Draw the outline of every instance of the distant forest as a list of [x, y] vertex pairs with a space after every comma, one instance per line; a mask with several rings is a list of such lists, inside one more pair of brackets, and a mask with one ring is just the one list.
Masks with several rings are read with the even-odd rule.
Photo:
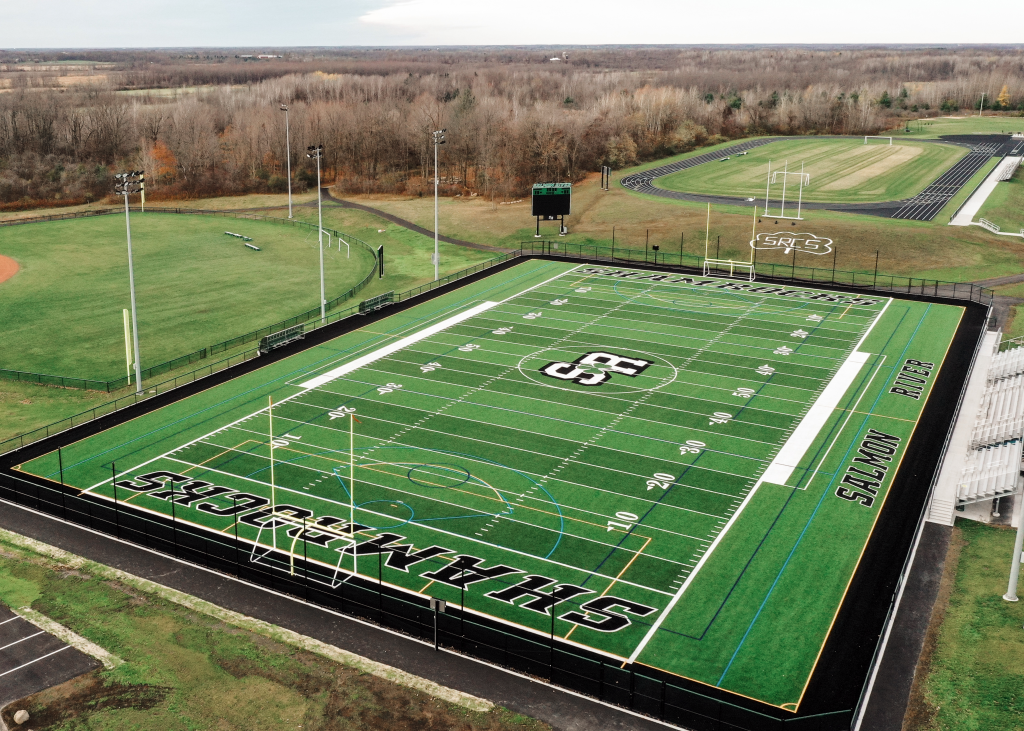
[[618, 48], [537, 50], [524, 48], [157, 51], [0, 53], [0, 207], [7, 209], [98, 200], [110, 194], [112, 174], [120, 169], [145, 169], [148, 195], [160, 199], [286, 190], [285, 115], [278, 106], [289, 105], [292, 176], [298, 190], [315, 185], [316, 177], [304, 150], [310, 144], [324, 144], [323, 180], [350, 192], [424, 194], [433, 187], [432, 130], [447, 129], [440, 155], [440, 181], [444, 194], [473, 193], [496, 199], [519, 197], [536, 181], [575, 181], [605, 165], [621, 168], [729, 139], [762, 134], [874, 134], [909, 121], [979, 108], [1012, 115], [1024, 114], [1024, 49], [1007, 47], [917, 48], [794, 47]]

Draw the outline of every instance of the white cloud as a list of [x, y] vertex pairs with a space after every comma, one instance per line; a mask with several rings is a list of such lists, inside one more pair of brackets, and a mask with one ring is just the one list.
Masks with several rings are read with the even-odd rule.
[[[621, 0], [548, 0], [542, 3], [502, 2], [490, 0], [392, 0], [386, 5], [366, 11], [359, 21], [406, 43], [446, 45], [620, 44], [845, 43], [1019, 43], [1019, 34], [1011, 22], [998, 25], [954, 22], [937, 4], [929, 7], [878, 0], [863, 0], [857, 3], [832, 3], [821, 0], [788, 0], [774, 3], [761, 0], [732, 0], [728, 3], [675, 0], [644, 0], [632, 3]], [[1015, 16], [1018, 0], [984, 0], [971, 10], [974, 17]]]

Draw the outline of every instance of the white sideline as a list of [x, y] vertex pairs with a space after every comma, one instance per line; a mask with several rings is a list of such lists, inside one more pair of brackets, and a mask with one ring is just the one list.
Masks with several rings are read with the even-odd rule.
[[[770, 473], [774, 475], [782, 475], [783, 467], [776, 465], [799, 432], [805, 442], [797, 458], [792, 459], [797, 447], [792, 448], [785, 459], [795, 465], [803, 455], [859, 371], [869, 354], [860, 352], [859, 349], [892, 302], [890, 297], [866, 330], [844, 363], [823, 391], [769, 466], [755, 484], [708, 548], [700, 558], [675, 595], [652, 625], [650, 629], [629, 657], [628, 662], [633, 663], [658, 630], [719, 544], [732, 527]], [[808, 421], [816, 424], [813, 429], [803, 427]], [[793, 472], [791, 467], [785, 478]], [[832, 405], [825, 408], [830, 400]], [[845, 381], [845, 385], [837, 385]]]
[[472, 308], [417, 332], [411, 335], [382, 347], [370, 353], [303, 383], [299, 384], [299, 388], [308, 389], [316, 388], [366, 365], [400, 350], [412, 344], [438, 333], [451, 326], [457, 324], [498, 305], [498, 302], [486, 301]]
[[855, 350], [846, 360], [826, 387], [822, 392], [763, 474], [758, 483], [767, 482], [780, 485], [785, 485], [810, 446], [816, 436], [831, 415], [841, 399], [871, 354]]

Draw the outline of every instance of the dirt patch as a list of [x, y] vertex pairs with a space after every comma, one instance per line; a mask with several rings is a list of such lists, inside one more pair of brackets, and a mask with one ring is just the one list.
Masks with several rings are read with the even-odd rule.
[[[921, 153], [922, 149], [917, 147], [894, 145], [886, 150], [886, 155], [880, 160], [842, 177], [823, 187], [821, 191], [836, 190], [844, 190], [856, 187], [875, 177], [882, 175], [907, 162]], [[857, 157], [878, 154], [878, 148], [873, 146], [865, 146], [856, 149], [853, 153], [849, 155], [851, 163], [855, 163]]]
[[[104, 684], [98, 673], [102, 671], [96, 670], [10, 704], [4, 708], [2, 715], [3, 721], [9, 728], [29, 731], [48, 728], [72, 720], [85, 713], [91, 714], [104, 709], [129, 709], [148, 710], [162, 702], [171, 689], [157, 686], [139, 685]], [[24, 709], [30, 713], [30, 721], [22, 726], [15, 725], [13, 717], [16, 712]]]
[[289, 651], [290, 659], [297, 662], [279, 663], [257, 659], [248, 655], [213, 655], [212, 659], [220, 668], [236, 678], [255, 676], [289, 688], [309, 699], [326, 696], [326, 706], [306, 714], [301, 727], [307, 731], [342, 731], [353, 727], [371, 731], [393, 731], [397, 729], [412, 731], [475, 731], [516, 729], [551, 730], [541, 722], [508, 718], [508, 712], [498, 709], [490, 713], [472, 713], [422, 693], [326, 660], [312, 653]]
[[931, 670], [931, 661], [936, 647], [940, 629], [946, 612], [954, 585], [961, 552], [965, 545], [960, 529], [954, 526], [944, 565], [938, 593], [915, 673], [910, 695], [903, 723], [903, 731], [920, 731], [931, 728], [938, 709], [926, 699], [924, 684]]
[[13, 277], [19, 271], [19, 266], [16, 261], [6, 256], [0, 255], [0, 283], [1, 283]]

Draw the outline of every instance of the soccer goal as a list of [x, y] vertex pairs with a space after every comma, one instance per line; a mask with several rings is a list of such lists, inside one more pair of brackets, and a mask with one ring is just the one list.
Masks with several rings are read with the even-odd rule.
[[705, 277], [722, 276], [743, 278], [749, 281], [755, 281], [755, 273], [754, 269], [755, 265], [751, 262], [737, 261], [729, 259], [705, 259], [703, 269], [703, 274]]
[[[737, 277], [751, 281], [755, 281], [755, 271], [754, 252], [752, 247], [750, 260], [746, 261], [718, 258], [716, 249], [716, 258], [709, 258], [710, 232], [710, 220], [711, 204], [708, 202], [704, 264], [703, 262], [703, 276], [708, 277], [719, 276], [732, 278]], [[753, 209], [755, 229], [757, 217], [757, 207], [756, 202]]]
[[888, 144], [891, 146], [893, 143], [893, 138], [885, 136], [876, 136], [866, 135], [864, 138], [864, 145], [869, 144], [869, 140], [888, 140]]

